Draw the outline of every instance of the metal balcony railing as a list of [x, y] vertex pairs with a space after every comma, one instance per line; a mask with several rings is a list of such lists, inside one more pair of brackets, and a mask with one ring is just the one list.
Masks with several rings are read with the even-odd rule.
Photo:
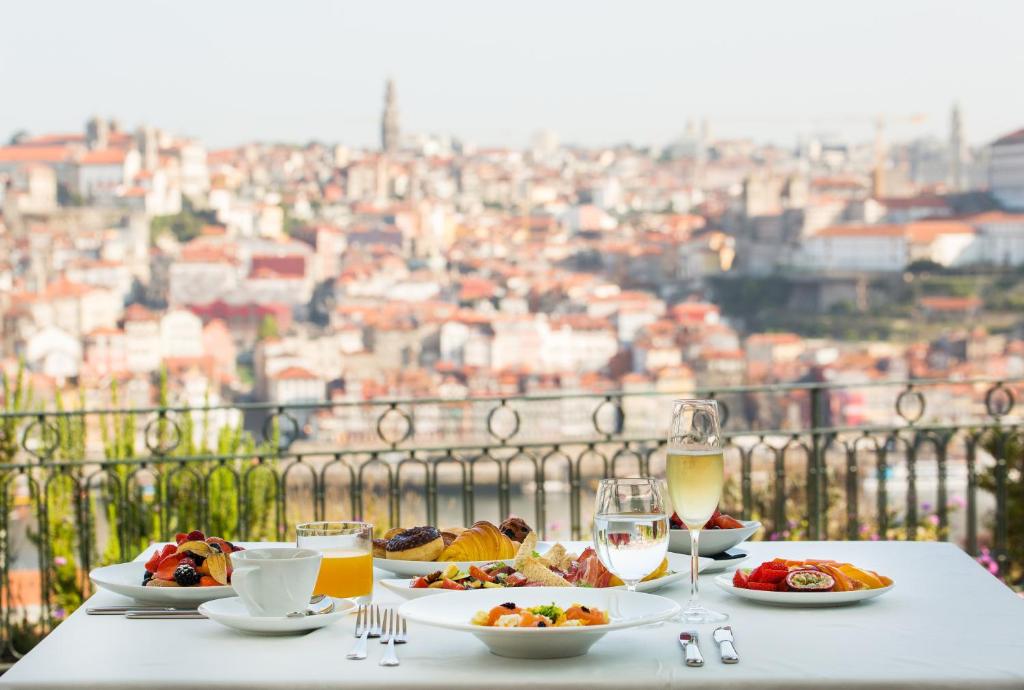
[[546, 538], [587, 537], [596, 482], [602, 477], [662, 473], [671, 400], [680, 397], [713, 397], [721, 403], [727, 438], [727, 483], [722, 508], [744, 519], [762, 520], [764, 539], [950, 539], [974, 554], [986, 547], [1003, 570], [1009, 557], [1008, 488], [1020, 482], [1022, 435], [1015, 409], [1024, 379], [971, 379], [788, 384], [682, 391], [565, 392], [466, 399], [446, 398], [94, 409], [31, 409], [0, 413], [0, 642], [13, 655], [25, 651], [19, 640], [46, 632], [89, 591], [88, 570], [98, 564], [131, 559], [145, 544], [196, 528], [234, 540], [292, 538], [294, 523], [315, 519], [366, 519], [378, 525], [465, 524], [519, 513]]

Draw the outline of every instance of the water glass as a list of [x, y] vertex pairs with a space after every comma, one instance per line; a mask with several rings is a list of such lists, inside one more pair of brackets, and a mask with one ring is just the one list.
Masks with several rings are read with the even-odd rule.
[[669, 522], [663, 481], [656, 478], [631, 478], [605, 479], [600, 482], [595, 501], [593, 538], [597, 555], [606, 568], [625, 583], [627, 590], [635, 592], [638, 582], [658, 568], [666, 556], [669, 536]]

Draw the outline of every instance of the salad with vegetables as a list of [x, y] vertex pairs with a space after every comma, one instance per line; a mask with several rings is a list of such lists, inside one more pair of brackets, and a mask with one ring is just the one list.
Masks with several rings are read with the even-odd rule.
[[474, 565], [463, 571], [455, 564], [448, 565], [445, 569], [423, 576], [414, 578], [410, 584], [411, 588], [419, 589], [426, 588], [435, 588], [462, 591], [460, 590], [527, 586], [529, 583], [526, 576], [518, 572], [513, 568], [501, 562], [495, 562], [479, 567]]

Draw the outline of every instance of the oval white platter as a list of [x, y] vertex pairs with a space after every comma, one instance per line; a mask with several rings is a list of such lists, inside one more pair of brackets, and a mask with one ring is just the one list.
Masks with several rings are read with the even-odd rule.
[[133, 599], [140, 602], [178, 606], [182, 605], [195, 606], [211, 600], [235, 596], [232, 586], [192, 587], [164, 587], [142, 586], [142, 579], [145, 572], [145, 565], [141, 560], [96, 568], [90, 572], [90, 578], [96, 586]]
[[735, 596], [754, 601], [779, 606], [802, 607], [818, 607], [841, 606], [871, 599], [882, 595], [893, 589], [894, 584], [882, 588], [857, 590], [842, 592], [772, 592], [734, 587], [731, 576], [722, 574], [714, 578], [715, 583], [722, 589]]
[[[594, 643], [608, 633], [664, 621], [676, 615], [681, 610], [677, 603], [667, 598], [651, 594], [613, 589], [525, 587], [513, 589], [491, 589], [460, 592], [447, 592], [445, 596], [427, 597], [405, 602], [399, 609], [400, 615], [415, 623], [470, 633], [476, 636], [496, 655], [517, 658], [562, 658], [586, 654]], [[525, 608], [554, 603], [564, 608], [576, 604], [599, 608], [609, 613], [611, 621], [608, 625], [577, 627], [503, 628], [477, 626], [469, 622], [478, 611], [487, 610], [509, 601]]]
[[[637, 592], [653, 592], [679, 582], [689, 580], [690, 557], [679, 554], [667, 553], [666, 557], [669, 562], [669, 574], [657, 579], [637, 584]], [[391, 578], [377, 581], [385, 588], [407, 599], [413, 599], [445, 593], [450, 593], [453, 591], [439, 588], [414, 588], [409, 587], [414, 578]], [[590, 544], [586, 542], [561, 542], [571, 552], [580, 553]], [[702, 572], [715, 563], [712, 559], [701, 557], [698, 568]], [[538, 552], [543, 553], [555, 542], [538, 542]], [[605, 589], [611, 590], [618, 589], [625, 590], [625, 585]], [[501, 588], [507, 592], [511, 590], [517, 591], [523, 588]], [[566, 591], [575, 591], [568, 588], [551, 588]], [[436, 567], [429, 572], [435, 572], [441, 568]], [[496, 588], [490, 591], [501, 591]], [[463, 593], [456, 590], [454, 593]], [[442, 566], [446, 564], [434, 564]]]

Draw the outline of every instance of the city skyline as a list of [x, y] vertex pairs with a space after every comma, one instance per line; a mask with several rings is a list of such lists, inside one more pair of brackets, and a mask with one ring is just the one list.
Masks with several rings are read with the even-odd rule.
[[[1024, 95], [995, 88], [1001, 76], [1024, 66], [1024, 54], [1012, 34], [1021, 7], [1007, 3], [972, 8], [946, 3], [901, 3], [896, 7], [863, 4], [855, 17], [803, 3], [790, 5], [790, 15], [754, 6], [745, 8], [740, 24], [719, 9], [648, 5], [619, 18], [611, 5], [546, 7], [543, 21], [530, 11], [507, 17], [467, 4], [449, 4], [447, 17], [415, 4], [381, 9], [317, 3], [305, 4], [285, 15], [268, 5], [249, 2], [241, 24], [234, 2], [204, 8], [201, 22], [186, 6], [155, 3], [139, 7], [110, 1], [97, 8], [50, 2], [6, 8], [12, 26], [50, 23], [52, 49], [41, 51], [28, 31], [12, 35], [0, 48], [0, 66], [10, 102], [0, 115], [0, 138], [16, 132], [76, 131], [91, 114], [118, 118], [127, 129], [144, 122], [180, 131], [219, 147], [260, 140], [301, 143], [313, 139], [359, 146], [377, 146], [379, 113], [385, 79], [396, 79], [403, 131], [448, 134], [479, 145], [526, 146], [533, 132], [546, 127], [566, 141], [592, 147], [618, 143], [662, 146], [681, 136], [687, 121], [709, 120], [714, 136], [743, 137], [789, 145], [815, 131], [836, 132], [846, 140], [869, 141], [876, 114], [887, 116], [889, 140], [947, 135], [952, 103], [962, 104], [966, 142], [976, 147], [1016, 128]], [[108, 18], [85, 35], [78, 31], [96, 12]], [[188, 50], [166, 50], [167, 41], [188, 46]], [[708, 27], [676, 34], [673, 26]], [[908, 124], [911, 115], [925, 115], [924, 123]]]

